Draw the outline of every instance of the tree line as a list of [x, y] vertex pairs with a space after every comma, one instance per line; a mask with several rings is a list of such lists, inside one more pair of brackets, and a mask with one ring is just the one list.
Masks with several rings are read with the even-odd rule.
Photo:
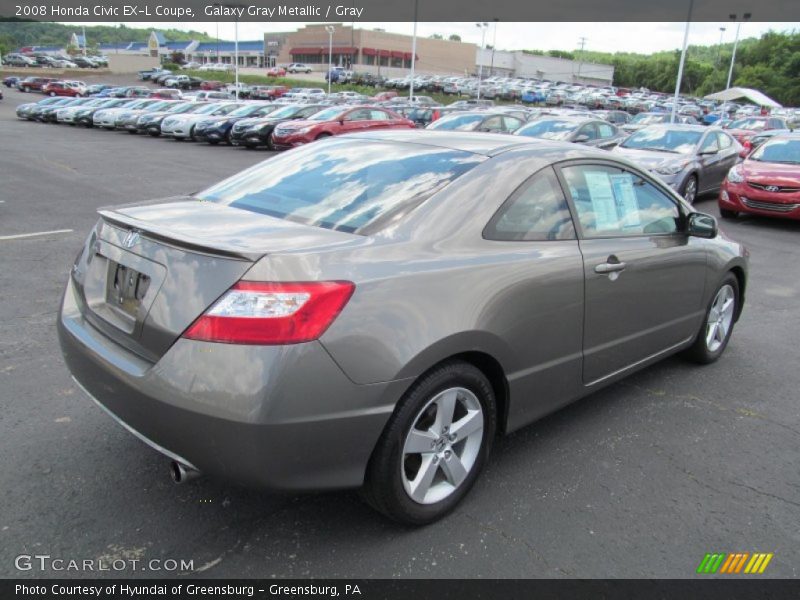
[[[800, 106], [800, 32], [779, 32], [769, 31], [760, 37], [741, 40], [738, 45], [731, 86], [753, 88], [761, 91], [785, 106]], [[633, 88], [644, 87], [653, 91], [674, 93], [680, 57], [680, 50], [659, 52], [647, 55], [635, 53], [607, 53], [588, 51], [567, 52], [558, 50], [547, 52], [533, 50], [528, 52], [603, 64], [614, 65], [614, 86]], [[680, 93], [697, 96], [702, 96], [725, 89], [733, 48], [733, 42], [721, 45], [688, 47]]]

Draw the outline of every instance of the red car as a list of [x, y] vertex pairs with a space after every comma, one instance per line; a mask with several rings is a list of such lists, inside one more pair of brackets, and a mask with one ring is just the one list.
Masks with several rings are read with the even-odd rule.
[[69, 86], [69, 85], [62, 81], [52, 81], [42, 86], [41, 91], [43, 93], [50, 96], [57, 96], [80, 97], [83, 95], [78, 88]]
[[287, 86], [277, 85], [271, 86], [255, 86], [251, 88], [250, 97], [253, 99], [258, 99], [273, 100], [282, 97], [288, 90]]
[[370, 100], [377, 102], [384, 102], [392, 99], [398, 96], [398, 93], [395, 91], [384, 91], [377, 94], [372, 98]]
[[788, 123], [783, 119], [778, 117], [760, 116], [753, 116], [735, 120], [725, 127], [727, 132], [744, 145], [754, 134], [773, 129], [788, 129]]
[[800, 133], [790, 133], [774, 136], [756, 149], [741, 163], [732, 168], [723, 182], [718, 200], [720, 211], [723, 218], [734, 218], [740, 213], [751, 213], [766, 216], [776, 216], [800, 220]]
[[272, 140], [275, 149], [286, 149], [308, 143], [329, 136], [362, 131], [371, 131], [379, 129], [412, 129], [416, 126], [412, 121], [386, 109], [367, 106], [344, 107], [332, 107], [321, 111], [306, 120], [288, 121], [277, 125], [273, 131]]
[[286, 71], [284, 68], [275, 66], [277, 67], [272, 67], [267, 70], [266, 75], [272, 77], [286, 77]]
[[225, 86], [224, 82], [213, 80], [209, 80], [201, 82], [200, 87], [201, 90], [214, 91], [222, 90]]
[[49, 83], [57, 80], [56, 78], [38, 77], [28, 77], [17, 83], [18, 89], [23, 92], [41, 91], [44, 86]]
[[159, 89], [152, 91], [149, 95], [150, 98], [171, 99], [182, 99], [182, 94], [180, 90], [169, 88], [165, 88], [163, 89]]

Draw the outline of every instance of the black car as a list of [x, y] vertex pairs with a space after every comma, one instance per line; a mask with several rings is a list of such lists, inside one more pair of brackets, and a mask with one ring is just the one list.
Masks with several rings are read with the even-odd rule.
[[249, 148], [253, 148], [266, 145], [269, 149], [273, 149], [271, 136], [274, 129], [278, 124], [292, 120], [306, 119], [322, 109], [328, 108], [328, 105], [286, 105], [270, 113], [265, 117], [239, 119], [231, 129], [230, 138], [232, 145], [242, 145]]
[[18, 83], [23, 79], [16, 76], [9, 76], [2, 79], [2, 83], [8, 88], [16, 87]]
[[87, 58], [80, 56], [74, 56], [69, 60], [81, 68], [89, 68], [94, 69], [99, 68], [99, 65], [93, 61]]
[[253, 103], [255, 104], [247, 104], [237, 109], [226, 115], [217, 117], [210, 117], [200, 122], [195, 126], [194, 137], [197, 141], [205, 141], [211, 144], [216, 144], [222, 141], [231, 142], [231, 136], [233, 125], [241, 119], [265, 116], [279, 109], [281, 105]]
[[136, 101], [135, 99], [119, 98], [110, 98], [98, 105], [94, 105], [81, 109], [76, 113], [74, 121], [76, 125], [81, 125], [90, 128], [94, 127], [93, 117], [96, 111], [111, 108], [122, 108]]

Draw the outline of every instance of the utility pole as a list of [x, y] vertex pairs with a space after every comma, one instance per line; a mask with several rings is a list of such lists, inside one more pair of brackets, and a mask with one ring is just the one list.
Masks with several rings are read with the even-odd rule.
[[719, 64], [721, 56], [721, 49], [723, 40], [724, 32], [726, 31], [726, 27], [721, 27], [719, 28], [720, 32], [720, 39], [718, 47], [717, 58], [716, 56], [715, 66], [719, 66]]
[[493, 36], [492, 49], [490, 69], [490, 77], [494, 77], [494, 59], [496, 47], [496, 39], [498, 18], [493, 18], [494, 25]]
[[676, 81], [676, 84], [671, 113], [670, 118], [670, 123], [674, 124], [676, 119], [679, 96], [688, 44], [688, 38], [689, 32], [693, 9], [694, 0], [690, 0], [688, 14], [684, 34], [682, 49]]
[[578, 70], [577, 79], [580, 80], [581, 76], [581, 71], [582, 63], [581, 59], [583, 56], [584, 48], [587, 41], [586, 37], [580, 36], [579, 41], [580, 51], [578, 63]]
[[414, 87], [416, 53], [417, 33], [418, 5], [418, 0], [414, 0], [414, 20], [412, 40], [412, 50], [409, 89], [409, 102], [413, 103]]

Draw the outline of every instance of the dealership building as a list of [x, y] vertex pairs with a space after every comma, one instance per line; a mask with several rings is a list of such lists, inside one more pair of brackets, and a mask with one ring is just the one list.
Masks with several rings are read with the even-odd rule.
[[476, 65], [482, 70], [484, 75], [510, 76], [603, 86], [612, 85], [615, 66], [527, 53], [523, 51], [494, 51], [490, 49], [477, 49]]

